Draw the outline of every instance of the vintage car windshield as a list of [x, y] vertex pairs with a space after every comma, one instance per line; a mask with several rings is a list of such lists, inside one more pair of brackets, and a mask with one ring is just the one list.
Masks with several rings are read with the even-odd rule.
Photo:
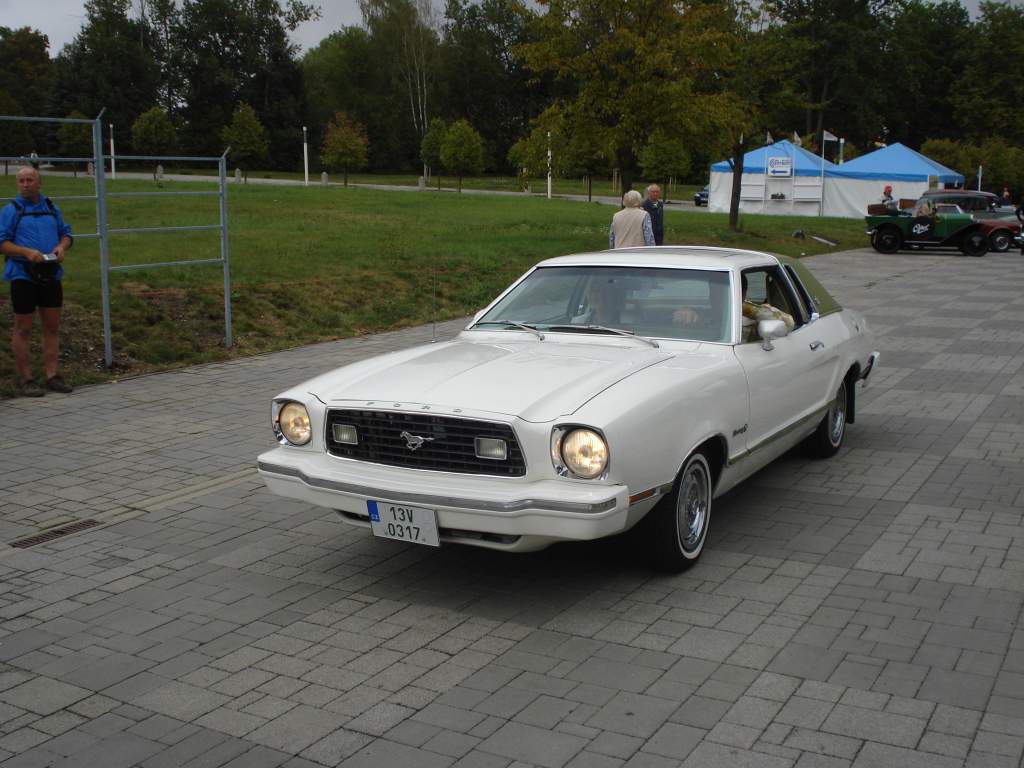
[[731, 335], [731, 298], [729, 273], [725, 271], [665, 268], [580, 266], [549, 266], [536, 269], [475, 323], [474, 327], [507, 327], [514, 330], [516, 324], [531, 326], [538, 331], [592, 333], [611, 333], [616, 329], [647, 337], [717, 342], [729, 342]]

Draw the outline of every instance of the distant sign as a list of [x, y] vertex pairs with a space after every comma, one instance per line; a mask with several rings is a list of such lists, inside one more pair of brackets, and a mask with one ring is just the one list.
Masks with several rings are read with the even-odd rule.
[[767, 163], [767, 175], [771, 177], [792, 177], [792, 158], [788, 157], [769, 157]]

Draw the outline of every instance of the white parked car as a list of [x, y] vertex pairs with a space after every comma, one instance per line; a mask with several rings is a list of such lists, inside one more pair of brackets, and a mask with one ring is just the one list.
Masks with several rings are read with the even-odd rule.
[[459, 543], [510, 551], [536, 550], [557, 541], [593, 539], [618, 534], [641, 522], [648, 527], [653, 560], [660, 568], [679, 571], [697, 560], [705, 543], [714, 499], [801, 441], [820, 458], [835, 455], [855, 414], [855, 383], [866, 380], [879, 357], [863, 316], [839, 306], [799, 262], [763, 253], [730, 249], [673, 247], [627, 249], [554, 258], [538, 264], [507, 289], [453, 340], [380, 356], [334, 370], [282, 393], [272, 403], [272, 426], [280, 446], [258, 457], [259, 472], [274, 493], [337, 510], [344, 521], [371, 529], [376, 536], [430, 546]]

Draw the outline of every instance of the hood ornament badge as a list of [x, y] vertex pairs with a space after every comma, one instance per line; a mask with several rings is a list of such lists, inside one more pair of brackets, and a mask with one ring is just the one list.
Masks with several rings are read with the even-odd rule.
[[425, 442], [432, 441], [436, 438], [430, 437], [425, 437], [411, 434], [407, 431], [401, 431], [400, 436], [406, 440], [406, 446], [410, 451], [414, 451], [423, 446]]

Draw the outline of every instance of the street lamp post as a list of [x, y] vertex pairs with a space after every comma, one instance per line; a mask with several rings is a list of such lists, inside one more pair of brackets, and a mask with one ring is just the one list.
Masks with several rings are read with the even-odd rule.
[[109, 139], [111, 162], [111, 175], [112, 179], [116, 180], [116, 161], [114, 135], [114, 124], [110, 122], [109, 127], [110, 135]]
[[304, 167], [304, 183], [308, 188], [309, 182], [308, 157], [308, 140], [307, 127], [303, 125], [303, 145]]
[[547, 199], [551, 200], [552, 194], [552, 162], [551, 139], [551, 133], [549, 130], [547, 133]]

